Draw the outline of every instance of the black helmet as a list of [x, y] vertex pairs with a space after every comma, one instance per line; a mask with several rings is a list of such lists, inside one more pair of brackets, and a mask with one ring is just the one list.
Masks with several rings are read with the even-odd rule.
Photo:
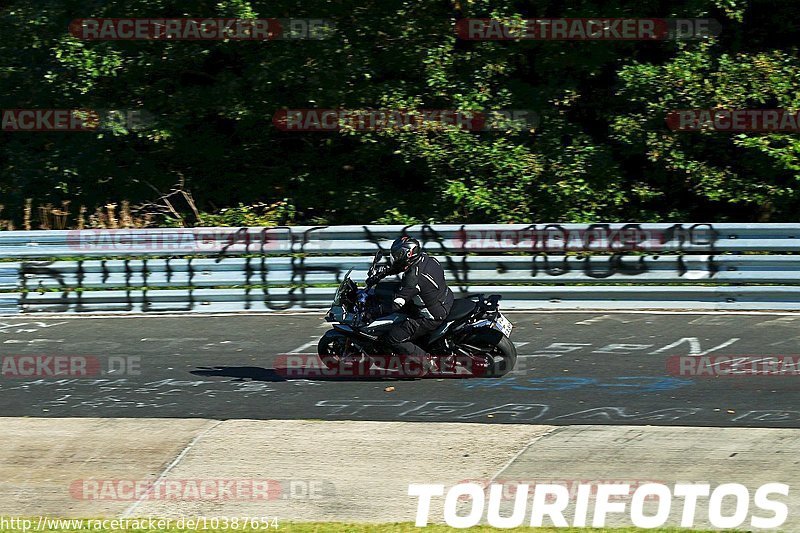
[[414, 263], [419, 260], [421, 252], [421, 247], [419, 241], [411, 237], [404, 236], [397, 239], [392, 243], [389, 260], [391, 266], [403, 270]]

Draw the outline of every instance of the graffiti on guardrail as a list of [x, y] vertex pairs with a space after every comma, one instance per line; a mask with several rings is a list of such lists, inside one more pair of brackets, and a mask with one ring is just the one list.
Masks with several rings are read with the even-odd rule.
[[[67, 243], [75, 252], [107, 251], [109, 255], [174, 257], [184, 254], [188, 256], [181, 264], [180, 275], [170, 267], [172, 259], [164, 259], [167, 287], [184, 290], [185, 297], [171, 304], [153, 292], [148, 283], [151, 272], [146, 258], [123, 260], [123, 273], [115, 272], [101, 259], [99, 268], [104, 290], [118, 290], [119, 294], [100, 303], [89, 294], [98, 286], [86, 286], [85, 260], [70, 262], [73, 274], [65, 277], [64, 264], [51, 261], [29, 261], [21, 263], [19, 271], [20, 306], [23, 311], [35, 309], [62, 312], [112, 311], [171, 312], [191, 311], [208, 304], [195, 295], [197, 289], [210, 286], [201, 282], [208, 271], [195, 269], [191, 255], [211, 257], [222, 270], [229, 259], [243, 260], [243, 283], [236, 286], [244, 291], [243, 310], [265, 307], [271, 311], [310, 306], [315, 303], [308, 288], [320, 274], [328, 274], [326, 283], [339, 283], [346, 272], [341, 257], [330, 256], [330, 264], [307, 261], [307, 255], [345, 253], [337, 243], [341, 236], [332, 234], [327, 226], [301, 227], [282, 226], [271, 228], [201, 228], [160, 231], [145, 234], [140, 230], [84, 230], [68, 232]], [[390, 232], [362, 226], [362, 231], [342, 230], [349, 242], [358, 243], [358, 255], [387, 250], [390, 242], [399, 235], [413, 235], [421, 241], [426, 251], [440, 256], [454, 290], [468, 293], [474, 278], [468, 258], [484, 252], [528, 252], [527, 274], [505, 277], [510, 282], [540, 281], [580, 273], [589, 281], [612, 278], [625, 281], [650, 272], [654, 253], [662, 251], [677, 252], [671, 256], [673, 265], [658, 270], [673, 273], [675, 281], [713, 278], [720, 269], [714, 255], [686, 255], [681, 252], [714, 251], [719, 232], [710, 224], [674, 224], [665, 229], [653, 230], [638, 224], [588, 224], [584, 226], [552, 224], [534, 225], [512, 230], [474, 230], [464, 224], [457, 230], [442, 231], [427, 224], [406, 227]], [[290, 256], [289, 277], [275, 277], [271, 257]], [[508, 271], [520, 268], [520, 262], [509, 263], [502, 260], [490, 265], [500, 282]]]
[[530, 225], [520, 229], [467, 229], [463, 227], [457, 232], [455, 240], [456, 248], [463, 252], [493, 252], [506, 251], [551, 252], [589, 251], [604, 252], [640, 252], [683, 251], [689, 249], [693, 251], [712, 251], [718, 237], [718, 233], [711, 224], [694, 224], [686, 227], [682, 224], [675, 224], [665, 229], [644, 228], [640, 223], [629, 223], [616, 228], [609, 224], [589, 224], [584, 227], [574, 228], [559, 224]]
[[66, 247], [75, 253], [98, 252], [105, 252], [109, 255], [145, 253], [155, 255], [199, 254], [217, 254], [224, 256], [235, 252], [239, 254], [256, 253], [280, 253], [303, 252], [307, 248], [323, 252], [332, 244], [329, 239], [318, 237], [312, 233], [328, 226], [307, 227], [300, 232], [287, 225], [265, 228], [230, 228], [182, 228], [153, 230], [131, 229], [104, 229], [70, 230], [66, 232]]
[[[153, 293], [148, 281], [151, 274], [147, 259], [123, 261], [124, 269], [116, 284], [109, 284], [107, 290], [117, 289], [119, 294], [103, 303], [92, 301], [90, 288], [85, 285], [85, 260], [74, 261], [75, 274], [67, 281], [65, 273], [56, 262], [23, 262], [20, 267], [19, 276], [20, 297], [19, 304], [23, 311], [32, 306], [46, 306], [49, 312], [101, 312], [105, 311], [178, 312], [191, 311], [205, 304], [203, 299], [195, 296], [198, 279], [202, 279], [206, 272], [195, 268], [191, 258], [184, 261], [180, 277], [170, 267], [170, 260], [165, 261], [166, 283], [184, 290], [185, 296], [180, 303], [169, 305], [159, 304], [160, 296]], [[304, 306], [310, 303], [307, 293], [308, 274], [330, 273], [338, 284], [343, 277], [345, 271], [339, 266], [307, 266], [303, 257], [291, 258], [291, 271], [288, 290], [271, 287], [270, 268], [266, 255], [260, 257], [246, 257], [244, 265], [244, 309], [249, 310], [257, 303], [261, 303], [271, 310], [283, 310]], [[113, 273], [106, 261], [100, 261], [100, 278], [105, 284]], [[41, 296], [48, 293], [52, 295], [42, 300]], [[33, 298], [30, 293], [39, 293], [39, 297]], [[219, 257], [217, 263], [224, 261], [226, 257]]]
[[[528, 227], [512, 230], [467, 230], [465, 224], [458, 230], [452, 246], [448, 246], [446, 237], [430, 225], [423, 225], [412, 236], [418, 237], [426, 252], [443, 254], [445, 270], [451, 274], [452, 284], [464, 292], [468, 290], [470, 271], [465, 253], [518, 251], [531, 253], [530, 278], [535, 278], [541, 274], [554, 277], [565, 275], [576, 269], [572, 263], [579, 262], [581, 271], [589, 278], [602, 279], [616, 275], [635, 276], [651, 271], [643, 255], [626, 255], [626, 252], [650, 252], [666, 250], [680, 252], [689, 249], [693, 251], [713, 251], [719, 234], [711, 224], [673, 225], [664, 230], [643, 229], [641, 224], [627, 224], [616, 230], [609, 224], [589, 224], [584, 228], [568, 228], [562, 224], [529, 225]], [[712, 254], [703, 258], [704, 264], [700, 269], [688, 267], [685, 255], [677, 255], [676, 275], [687, 279], [712, 278], [720, 269]], [[393, 236], [377, 235], [364, 225], [365, 237], [381, 251], [387, 251], [381, 244], [388, 244]], [[570, 257], [561, 254], [572, 251], [583, 251], [588, 255]], [[502, 261], [496, 265], [496, 271], [501, 274], [509, 269]], [[613, 252], [609, 255], [593, 257], [590, 252]], [[414, 226], [405, 226], [400, 235], [411, 235], [408, 230]], [[630, 256], [634, 261], [623, 261]], [[549, 252], [560, 252], [551, 256]], [[461, 255], [452, 257], [453, 252]]]
[[[535, 278], [543, 276], [559, 277], [574, 271], [579, 271], [588, 278], [603, 279], [615, 276], [638, 276], [650, 272], [652, 268], [647, 264], [645, 255], [632, 256], [617, 252], [607, 256], [592, 256], [588, 255], [576, 256], [551, 256], [543, 251], [530, 257], [530, 277]], [[713, 255], [708, 256], [696, 257], [700, 261], [691, 261], [691, 266], [684, 255], [677, 255], [674, 273], [678, 282], [679, 278], [692, 279], [712, 279], [719, 270], [719, 266]], [[503, 262], [498, 262], [496, 269], [498, 273], [503, 273], [507, 268]]]
[[[21, 289], [20, 301], [24, 310], [28, 304], [43, 303], [41, 295], [47, 294], [48, 310], [60, 312], [111, 311], [133, 311], [136, 302], [140, 303], [142, 312], [156, 310], [153, 304], [159, 300], [148, 283], [151, 276], [149, 264], [152, 260], [123, 260], [123, 272], [113, 272], [107, 261], [93, 262], [100, 278], [110, 291], [116, 286], [119, 294], [107, 304], [92, 303], [90, 290], [97, 287], [87, 287], [85, 260], [73, 262], [74, 274], [67, 280], [62, 266], [52, 262], [23, 262], [20, 267], [19, 285]], [[288, 277], [274, 278], [267, 256], [244, 258], [243, 275], [244, 309], [249, 310], [259, 303], [273, 310], [284, 310], [313, 303], [307, 287], [314, 284], [313, 275], [328, 274], [329, 283], [340, 282], [346, 270], [333, 262], [327, 265], [309, 264], [305, 257], [294, 257], [290, 260]], [[556, 280], [571, 273], [581, 273], [589, 279], [610, 279], [622, 281], [648, 273], [650, 268], [643, 255], [626, 262], [622, 254], [601, 257], [583, 256], [569, 259], [563, 256], [555, 257], [542, 253], [530, 257], [528, 273], [512, 277], [513, 281], [543, 281], [549, 278]], [[159, 305], [157, 311], [190, 311], [203, 304], [203, 299], [195, 297], [198, 285], [208, 274], [207, 267], [195, 268], [193, 259], [185, 259], [179, 273], [172, 269], [170, 260], [163, 261], [165, 281], [161, 284], [184, 289], [186, 295], [181, 302], [172, 306]], [[675, 281], [705, 279], [712, 280], [720, 268], [713, 256], [707, 256], [691, 262], [691, 268], [682, 256], [678, 256], [673, 274]], [[469, 292], [472, 283], [470, 267], [464, 258], [446, 257], [443, 267], [449, 274], [454, 291]], [[512, 265], [498, 261], [492, 268], [499, 281]], [[225, 257], [220, 257], [216, 263], [224, 266]], [[289, 286], [276, 289], [275, 284]], [[40, 296], [32, 297], [31, 293], [39, 292]], [[114, 274], [114, 282], [109, 281]]]

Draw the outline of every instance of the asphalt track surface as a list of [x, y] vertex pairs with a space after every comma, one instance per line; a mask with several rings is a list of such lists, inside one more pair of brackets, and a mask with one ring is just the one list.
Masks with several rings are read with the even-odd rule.
[[[508, 313], [515, 327], [512, 337], [520, 355], [517, 370], [504, 378], [371, 380], [287, 379], [274, 371], [276, 356], [287, 353], [315, 353], [317, 338], [328, 328], [320, 313], [222, 316], [71, 318], [49, 317], [0, 318], [0, 352], [5, 370], [0, 380], [0, 415], [42, 417], [197, 417], [219, 419], [293, 419], [435, 421], [552, 424], [615, 424], [764, 427], [800, 427], [800, 376], [691, 377], [668, 372], [667, 358], [687, 355], [740, 356], [794, 355], [800, 353], [800, 316], [769, 314], [547, 313]], [[45, 375], [23, 376], [12, 372], [23, 355], [42, 357], [63, 355], [93, 358], [95, 375], [59, 377]]]

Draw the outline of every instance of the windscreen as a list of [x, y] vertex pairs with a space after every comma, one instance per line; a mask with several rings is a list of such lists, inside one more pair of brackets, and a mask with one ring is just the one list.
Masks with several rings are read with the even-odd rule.
[[338, 287], [333, 300], [333, 305], [341, 305], [341, 296], [344, 291], [348, 281], [352, 272], [351, 268], [345, 275]]

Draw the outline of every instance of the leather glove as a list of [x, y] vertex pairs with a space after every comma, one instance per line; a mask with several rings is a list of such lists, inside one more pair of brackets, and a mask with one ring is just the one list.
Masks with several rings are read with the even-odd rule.
[[366, 283], [368, 287], [374, 286], [381, 280], [388, 275], [390, 266], [389, 268], [387, 265], [382, 265], [376, 268], [376, 272], [371, 276], [367, 278]]

